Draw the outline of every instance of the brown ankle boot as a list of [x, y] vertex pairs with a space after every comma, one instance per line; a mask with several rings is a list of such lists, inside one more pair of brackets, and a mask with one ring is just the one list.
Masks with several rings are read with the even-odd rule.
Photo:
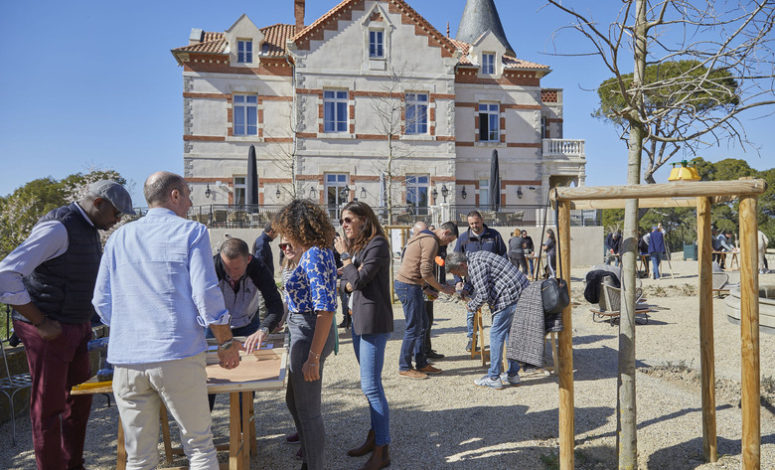
[[358, 457], [363, 456], [372, 451], [375, 447], [375, 434], [372, 428], [368, 433], [366, 440], [360, 447], [348, 450], [347, 455], [354, 457]]
[[390, 445], [386, 444], [382, 446], [375, 446], [372, 454], [370, 458], [366, 463], [360, 470], [378, 470], [390, 466], [390, 460], [388, 447]]

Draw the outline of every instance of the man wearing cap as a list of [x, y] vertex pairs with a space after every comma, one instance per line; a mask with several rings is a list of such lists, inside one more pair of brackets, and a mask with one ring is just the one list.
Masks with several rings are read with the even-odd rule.
[[13, 307], [14, 331], [24, 344], [32, 382], [30, 397], [30, 414], [36, 460], [39, 469], [81, 469], [84, 463], [82, 454], [92, 395], [72, 396], [68, 393], [72, 386], [87, 380], [91, 377], [87, 346], [91, 333], [90, 321], [94, 313], [91, 301], [102, 252], [98, 230], [107, 230], [119, 221], [122, 214], [134, 215], [130, 195], [120, 184], [106, 179], [88, 185], [88, 193], [77, 202], [53, 210], [39, 219], [27, 239], [0, 262], [0, 301]]

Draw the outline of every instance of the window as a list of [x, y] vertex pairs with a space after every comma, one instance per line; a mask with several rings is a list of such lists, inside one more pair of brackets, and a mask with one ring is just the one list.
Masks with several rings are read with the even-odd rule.
[[548, 135], [549, 135], [546, 117], [541, 116], [541, 138], [544, 139], [549, 138]]
[[369, 30], [369, 57], [373, 59], [379, 59], [384, 58], [384, 31], [380, 30]]
[[479, 180], [479, 207], [484, 210], [488, 210], [490, 206], [489, 201], [490, 203], [489, 196], [490, 193], [489, 188], [489, 180]]
[[233, 179], [234, 197], [233, 201], [234, 205], [246, 205], [246, 176], [235, 176]]
[[406, 134], [427, 134], [428, 128], [428, 94], [406, 93]]
[[428, 215], [428, 200], [429, 176], [407, 175], [406, 178], [406, 201], [410, 211], [414, 215]]
[[234, 121], [233, 130], [233, 135], [238, 136], [253, 135], [257, 135], [257, 96], [253, 95], [234, 95], [233, 117]]
[[347, 123], [348, 91], [324, 91], [324, 132], [346, 132], [347, 128]]
[[349, 200], [348, 175], [346, 174], [326, 174], [325, 186], [327, 205], [330, 217], [335, 219], [339, 217], [339, 209]]
[[479, 119], [480, 133], [479, 140], [487, 142], [497, 142], [499, 139], [499, 104], [479, 104]]
[[237, 62], [240, 63], [253, 63], [252, 40], [238, 40], [237, 43], [238, 43]]
[[495, 74], [495, 54], [491, 53], [482, 53], [482, 63], [481, 72], [482, 74], [491, 75]]

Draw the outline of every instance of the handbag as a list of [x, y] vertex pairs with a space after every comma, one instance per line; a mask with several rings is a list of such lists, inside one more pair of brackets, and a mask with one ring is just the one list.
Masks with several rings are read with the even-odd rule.
[[[563, 309], [569, 305], [570, 300], [567, 282], [561, 278], [562, 274], [562, 263], [558, 263], [558, 273], [560, 277], [550, 277], [542, 281], [541, 290], [544, 314], [549, 315], [557, 314], [561, 313]], [[560, 242], [558, 220], [559, 222], [559, 205], [555, 206], [555, 221], [557, 224], [557, 233], [556, 242], [558, 259], [560, 251]], [[546, 226], [546, 212], [545, 210], [541, 242], [541, 248], [543, 247], [543, 236]], [[539, 258], [542, 250], [543, 249], [539, 249]]]
[[542, 281], [541, 291], [544, 313], [547, 315], [561, 313], [564, 308], [569, 305], [570, 301], [567, 284], [564, 279], [552, 277]]

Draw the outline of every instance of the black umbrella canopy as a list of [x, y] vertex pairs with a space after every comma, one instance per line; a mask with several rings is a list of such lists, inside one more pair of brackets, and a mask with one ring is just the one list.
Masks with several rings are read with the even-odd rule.
[[249, 150], [246, 183], [246, 203], [248, 206], [255, 207], [258, 205], [258, 177], [257, 170], [256, 153], [254, 145], [251, 145]]
[[493, 150], [491, 159], [490, 178], [489, 205], [490, 210], [498, 211], [500, 207], [500, 187], [499, 164], [498, 154], [497, 150]]

